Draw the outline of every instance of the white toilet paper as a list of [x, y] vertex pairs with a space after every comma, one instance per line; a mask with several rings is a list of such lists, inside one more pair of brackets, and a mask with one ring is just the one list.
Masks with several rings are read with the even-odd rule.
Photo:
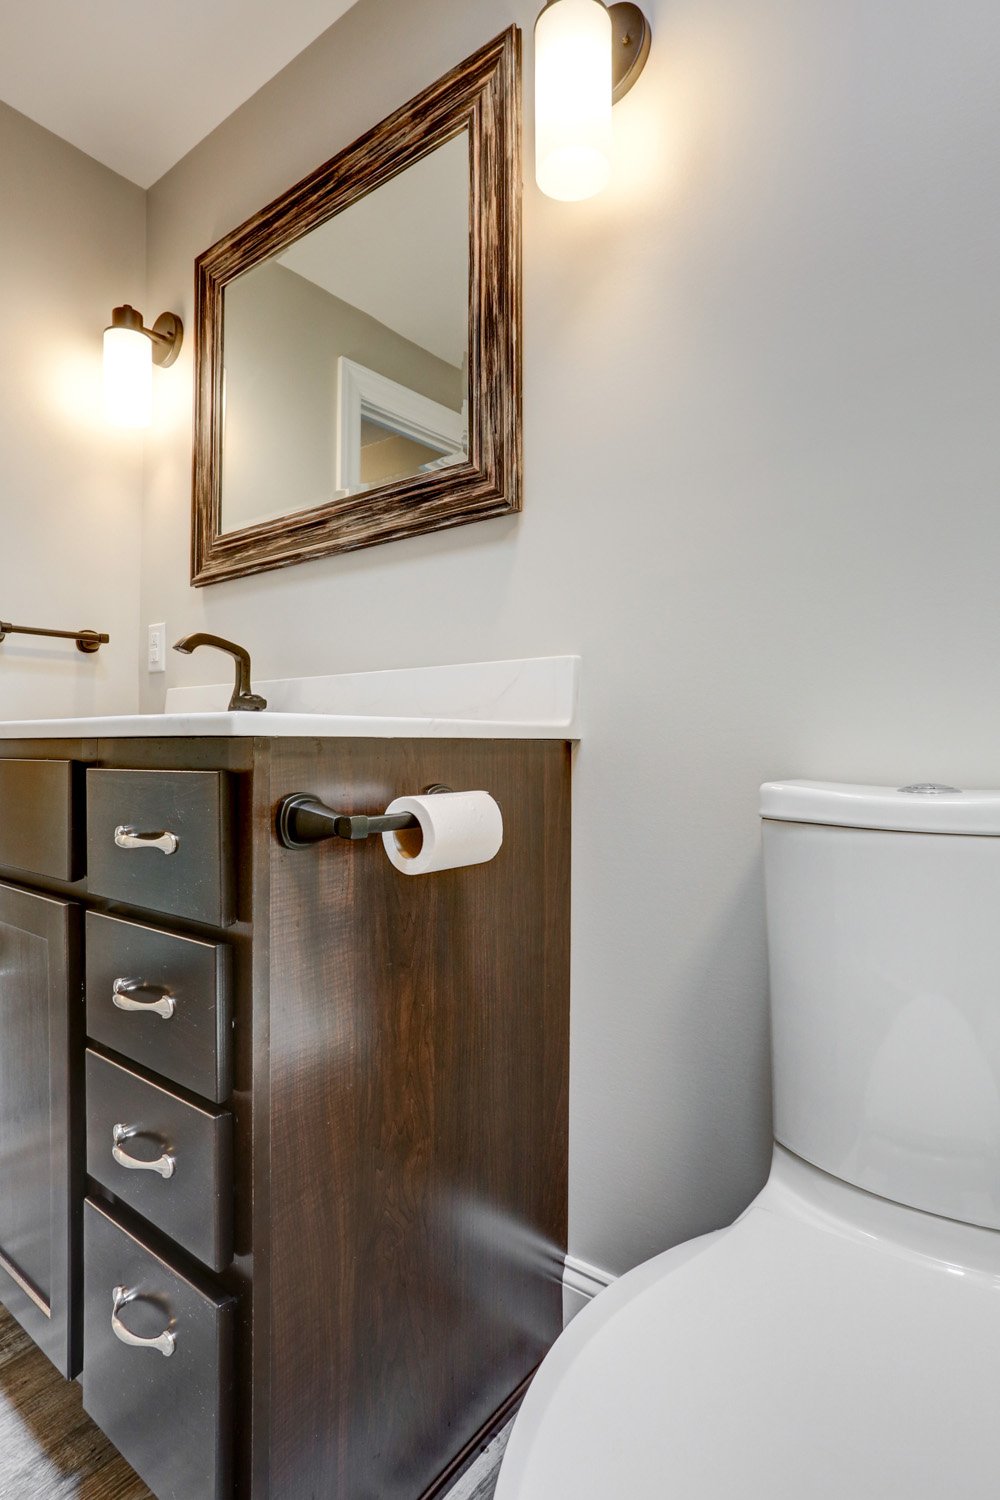
[[503, 842], [502, 812], [494, 799], [485, 791], [465, 791], [406, 796], [395, 799], [386, 810], [387, 814], [412, 813], [418, 820], [420, 828], [382, 835], [385, 851], [394, 867], [406, 875], [419, 875], [487, 862], [495, 857]]

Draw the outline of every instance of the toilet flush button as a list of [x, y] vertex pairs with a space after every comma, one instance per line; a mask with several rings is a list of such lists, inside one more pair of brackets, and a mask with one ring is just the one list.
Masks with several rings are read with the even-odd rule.
[[898, 788], [899, 793], [929, 795], [935, 795], [948, 793], [961, 794], [961, 789], [949, 785], [930, 783], [912, 784]]

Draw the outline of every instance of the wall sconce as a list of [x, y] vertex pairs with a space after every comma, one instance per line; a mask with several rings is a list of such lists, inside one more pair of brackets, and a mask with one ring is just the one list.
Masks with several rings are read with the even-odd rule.
[[563, 201], [578, 201], [598, 194], [609, 181], [612, 138], [612, 106], [629, 91], [644, 67], [650, 49], [651, 29], [641, 9], [636, 4], [618, 3], [607, 6], [603, 0], [548, 0], [535, 25], [535, 94], [536, 180], [543, 193]]
[[180, 318], [171, 312], [159, 316], [151, 329], [144, 326], [141, 314], [128, 304], [113, 308], [111, 325], [105, 330], [103, 358], [105, 411], [108, 421], [117, 426], [133, 428], [147, 427], [151, 421], [152, 399], [152, 366], [168, 367], [176, 360], [183, 338], [183, 326]]

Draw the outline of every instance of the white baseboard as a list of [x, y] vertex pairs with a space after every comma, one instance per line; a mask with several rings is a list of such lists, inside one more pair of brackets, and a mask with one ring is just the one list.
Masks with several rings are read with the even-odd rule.
[[613, 1274], [573, 1256], [567, 1255], [564, 1266], [563, 1281], [563, 1320], [565, 1326], [596, 1296], [616, 1280]]

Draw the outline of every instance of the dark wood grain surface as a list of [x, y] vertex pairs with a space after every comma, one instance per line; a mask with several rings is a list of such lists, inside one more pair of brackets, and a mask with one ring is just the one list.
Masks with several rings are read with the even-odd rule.
[[80, 1367], [78, 1278], [79, 1274], [79, 1199], [83, 1168], [78, 1146], [82, 1099], [80, 1050], [82, 1030], [77, 953], [78, 911], [68, 903], [0, 884], [0, 1298], [63, 1375], [74, 1376]]
[[[89, 1200], [85, 1206], [85, 1360], [82, 1380], [84, 1407], [161, 1500], [232, 1500], [232, 1456], [237, 1436], [232, 1365], [235, 1303], [214, 1281], [178, 1258], [161, 1254], [137, 1233], [128, 1231], [101, 1206]], [[120, 1313], [121, 1322], [132, 1336], [150, 1340], [168, 1331], [174, 1339], [173, 1354], [129, 1346], [114, 1335], [112, 1321], [115, 1288], [125, 1288], [135, 1298]]]
[[[170, 920], [170, 928], [189, 937], [224, 942], [231, 968], [231, 1091], [228, 1102], [234, 1118], [234, 1262], [218, 1279], [220, 1285], [237, 1299], [234, 1406], [239, 1415], [235, 1455], [235, 1494], [242, 1500], [252, 1494], [268, 1496], [266, 1467], [257, 1462], [255, 1477], [250, 1476], [258, 1452], [266, 1450], [270, 1385], [266, 1307], [259, 1318], [254, 1282], [254, 1225], [265, 1222], [268, 1210], [266, 1130], [257, 1146], [257, 1111], [267, 1120], [267, 906], [269, 845], [267, 768], [271, 742], [247, 738], [101, 740], [95, 748], [101, 766], [227, 771], [230, 788], [232, 843], [230, 855], [235, 882], [235, 922], [219, 934], [191, 922]], [[114, 913], [142, 918], [143, 913], [128, 909]]]
[[[226, 1101], [231, 1089], [231, 956], [228, 944], [183, 936], [145, 923], [123, 920], [92, 911], [86, 915], [86, 1001], [88, 1034], [92, 1039], [214, 1103]], [[131, 998], [147, 1005], [167, 996], [174, 1003], [173, 1013], [167, 1020], [155, 1013], [122, 1010], [115, 1005], [114, 986], [121, 979], [143, 987]]]
[[486, 865], [412, 879], [392, 869], [378, 840], [274, 854], [270, 908], [270, 1245], [257, 1249], [256, 1276], [267, 1278], [271, 1345], [271, 1495], [320, 1495], [339, 1500], [418, 1500], [533, 1370], [561, 1328], [561, 1272], [566, 1236], [569, 826], [569, 751], [563, 743], [347, 741], [330, 745], [277, 741], [272, 750], [272, 806], [285, 794], [309, 790], [343, 811], [381, 811], [394, 796], [441, 782], [457, 790], [488, 789], [501, 804], [506, 837], [499, 856]]
[[[196, 390], [192, 539], [192, 582], [202, 585], [521, 510], [521, 179], [520, 32], [513, 26], [201, 255], [195, 264]], [[361, 493], [235, 531], [222, 529], [222, 412], [224, 291], [227, 283], [272, 256], [463, 131], [468, 130], [470, 158], [469, 410], [470, 446], [468, 461], [434, 472], [373, 487]]]
[[[85, 760], [101, 768], [227, 771], [233, 798], [234, 924], [222, 932], [190, 918], [156, 919], [184, 941], [224, 942], [232, 961], [234, 1176], [235, 1261], [209, 1283], [234, 1299], [235, 1499], [294, 1500], [314, 1492], [329, 1500], [429, 1500], [444, 1493], [559, 1332], [566, 1223], [569, 883], [569, 748], [554, 742], [252, 740], [32, 742], [0, 748], [4, 754]], [[488, 865], [413, 880], [392, 870], [377, 842], [286, 852], [273, 837], [275, 804], [283, 794], [306, 790], [347, 811], [381, 811], [392, 797], [442, 782], [458, 789], [489, 789], [501, 803], [507, 836], [499, 856]], [[52, 1055], [71, 1113], [59, 1142], [73, 1142], [63, 1224], [72, 1233], [82, 1198], [82, 1119], [70, 1087], [83, 1052], [82, 1003], [58, 1010], [55, 1026], [72, 1028]], [[142, 921], [142, 912], [76, 882], [33, 874], [29, 884], [79, 903], [99, 927]], [[90, 1196], [165, 1259], [198, 1270], [163, 1230], [136, 1219], [123, 1202], [91, 1178]], [[21, 891], [5, 918], [30, 934], [24, 913], [64, 906]], [[81, 978], [69, 961], [63, 993], [81, 995]], [[81, 1266], [66, 1261], [69, 1287]], [[32, 959], [17, 949], [18, 973]]]
[[[152, 1493], [82, 1409], [80, 1385], [62, 1380], [15, 1322], [0, 1307], [0, 1495], [6, 1500], [155, 1500]], [[491, 1500], [509, 1429], [505, 1428], [440, 1500]]]
[[[87, 770], [87, 875], [91, 893], [150, 911], [223, 928], [235, 918], [232, 863], [231, 794], [226, 774], [212, 770], [114, 769], [93, 766]], [[150, 835], [172, 833], [178, 841], [173, 853], [165, 853], [156, 847], [120, 848], [116, 841], [116, 829], [122, 825], [132, 832]]]
[[83, 1411], [79, 1384], [63, 1380], [6, 1311], [0, 1307], [0, 1495], [5, 1500], [155, 1500], [150, 1491]]
[[[232, 1114], [179, 1094], [88, 1048], [86, 1060], [87, 1140], [87, 1168], [89, 1176], [198, 1260], [215, 1271], [222, 1271], [232, 1262], [233, 1143]], [[124, 1165], [114, 1157], [115, 1127], [120, 1124], [135, 1135], [116, 1144], [132, 1159], [147, 1163], [169, 1157], [173, 1167], [169, 1176]]]
[[0, 865], [48, 876], [63, 881], [73, 881], [82, 871], [82, 841], [78, 836], [83, 808], [82, 767], [70, 760], [3, 759], [0, 764]]

